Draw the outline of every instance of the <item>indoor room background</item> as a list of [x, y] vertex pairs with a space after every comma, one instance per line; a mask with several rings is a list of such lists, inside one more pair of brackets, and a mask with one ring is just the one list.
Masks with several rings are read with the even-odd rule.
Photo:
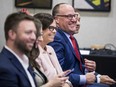
[[[94, 12], [80, 11], [81, 17], [81, 27], [79, 33], [75, 35], [75, 36], [78, 41], [80, 47], [83, 48], [88, 48], [95, 44], [102, 45], [109, 44], [109, 43], [114, 45], [115, 47], [116, 45], [116, 9], [115, 11], [116, 5], [116, 0], [111, 0], [111, 11], [109, 12]], [[15, 5], [15, 0], [0, 0], [0, 50], [1, 50], [5, 43], [4, 32], [4, 22], [8, 14], [12, 13], [13, 12], [19, 11], [20, 9], [21, 8], [16, 8]], [[34, 13], [41, 12], [46, 12], [51, 13], [51, 9], [46, 9], [33, 8], [29, 9], [30, 12], [34, 14]], [[72, 4], [72, 0], [53, 0], [52, 3], [52, 7], [58, 3], [64, 2], [67, 3]]]

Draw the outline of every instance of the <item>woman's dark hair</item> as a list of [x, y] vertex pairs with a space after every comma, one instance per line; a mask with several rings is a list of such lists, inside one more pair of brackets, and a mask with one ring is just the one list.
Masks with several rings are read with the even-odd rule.
[[38, 47], [36, 47], [36, 43], [35, 43], [32, 49], [27, 55], [29, 57], [29, 61], [32, 66], [33, 67], [41, 74], [44, 79], [44, 84], [48, 82], [48, 80], [46, 76], [40, 71], [40, 66], [39, 65], [35, 60], [38, 56], [40, 52], [39, 51]]
[[[54, 19], [53, 19], [52, 15], [51, 15], [47, 13], [36, 13], [38, 14], [34, 15], [35, 18], [39, 20], [40, 20], [41, 24], [42, 22], [42, 26], [43, 28], [41, 29], [45, 29], [48, 28], [51, 23], [52, 23]], [[39, 49], [36, 45], [36, 42], [35, 42], [33, 47], [31, 51], [27, 54], [30, 60], [30, 64], [31, 63], [33, 67], [37, 67], [39, 70], [39, 67], [40, 69], [39, 64], [37, 64], [35, 60], [36, 60], [36, 59], [39, 55], [40, 51], [39, 53]], [[39, 35], [37, 31], [37, 37], [39, 37], [40, 33]], [[36, 25], [37, 28], [42, 28], [40, 27], [39, 27]]]
[[34, 15], [34, 17], [40, 20], [42, 24], [43, 27], [41, 28], [44, 30], [48, 28], [53, 21], [54, 19], [52, 15], [48, 13], [38, 13]]
[[40, 53], [38, 48], [36, 47], [36, 43], [34, 43], [34, 45], [32, 49], [27, 55], [29, 58], [30, 62], [34, 68], [35, 67], [40, 68], [40, 66], [36, 63], [35, 59], [38, 57], [39, 53]]
[[[39, 69], [40, 69], [40, 67], [38, 63], [36, 61], [37, 56], [38, 58], [40, 51], [39, 53], [39, 49], [36, 45], [36, 42], [35, 42], [33, 47], [32, 50], [26, 55], [29, 57], [30, 63], [34, 68], [36, 68], [37, 71], [41, 73], [41, 74], [44, 78], [45, 79], [45, 83], [48, 81], [46, 77], [43, 75], [42, 74]], [[36, 13], [38, 14], [34, 15], [35, 18], [41, 21], [42, 25], [42, 29], [44, 30], [48, 28], [53, 21], [54, 20], [52, 16], [53, 15], [51, 15], [47, 13]], [[39, 37], [39, 34], [36, 36]]]

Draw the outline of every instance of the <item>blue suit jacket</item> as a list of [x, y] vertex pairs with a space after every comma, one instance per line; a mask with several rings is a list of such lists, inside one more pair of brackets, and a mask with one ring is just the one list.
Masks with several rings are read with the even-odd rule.
[[[31, 85], [28, 78], [26, 73], [20, 62], [18, 60], [11, 52], [4, 48], [3, 49], [0, 54], [0, 87], [31, 87]], [[33, 77], [34, 77], [33, 70], [32, 72], [32, 67], [30, 67], [29, 70], [32, 76]]]
[[[81, 70], [80, 70], [78, 58], [77, 60], [76, 55], [71, 44], [69, 40], [63, 32], [63, 30], [62, 32], [59, 28], [57, 31], [53, 42], [49, 43], [49, 45], [51, 45], [54, 49], [57, 55], [59, 61], [63, 70], [64, 71], [69, 69], [73, 69], [74, 67], [74, 72], [70, 74], [69, 79], [72, 83], [74, 87], [75, 87], [79, 86], [80, 76], [78, 75], [82, 75], [86, 74], [84, 73], [84, 68], [83, 66], [83, 71]], [[84, 67], [84, 65], [83, 58], [81, 56], [82, 63]], [[78, 44], [77, 45], [78, 47]]]

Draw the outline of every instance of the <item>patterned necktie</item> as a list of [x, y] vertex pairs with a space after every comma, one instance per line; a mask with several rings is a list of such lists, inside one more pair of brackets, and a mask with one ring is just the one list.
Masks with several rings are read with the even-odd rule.
[[82, 63], [80, 57], [79, 51], [77, 46], [75, 38], [74, 39], [73, 35], [70, 35], [70, 37], [74, 50], [77, 57], [77, 60], [78, 58], [80, 65], [79, 63], [80, 66], [80, 68], [83, 72], [82, 67]]

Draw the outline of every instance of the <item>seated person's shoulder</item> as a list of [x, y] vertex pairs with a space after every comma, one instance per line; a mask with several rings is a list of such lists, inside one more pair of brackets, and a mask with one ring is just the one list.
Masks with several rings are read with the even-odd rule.
[[48, 45], [46, 45], [47, 49], [49, 49], [54, 50], [52, 46]]

